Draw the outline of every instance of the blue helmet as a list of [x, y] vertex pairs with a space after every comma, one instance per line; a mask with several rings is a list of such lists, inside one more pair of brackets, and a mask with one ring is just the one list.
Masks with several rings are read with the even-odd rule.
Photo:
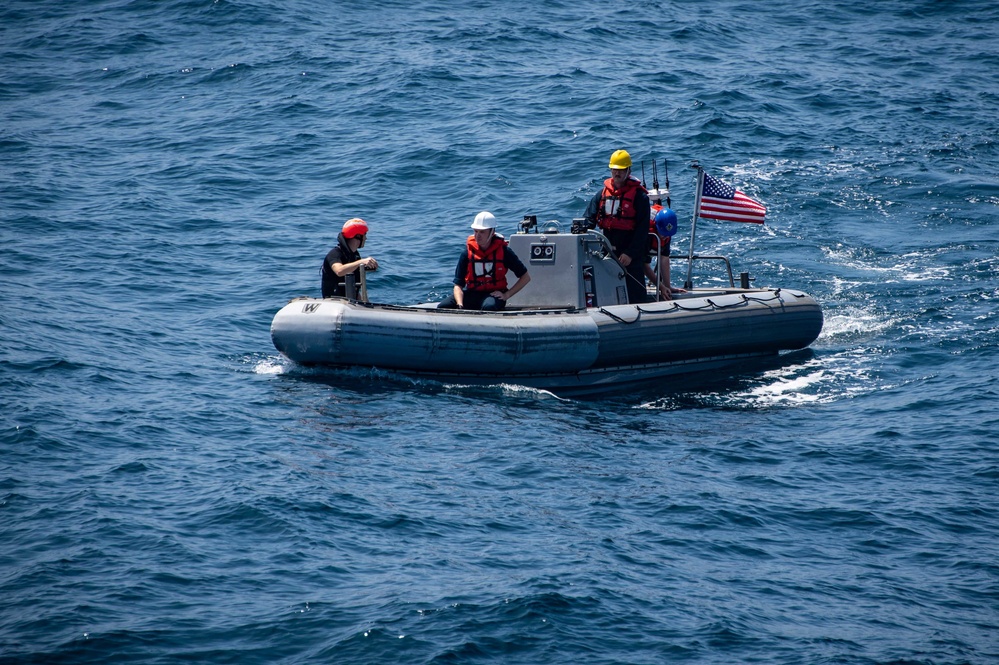
[[673, 236], [677, 230], [677, 217], [675, 212], [669, 208], [664, 208], [655, 214], [654, 222], [657, 232], [660, 236], [667, 237]]

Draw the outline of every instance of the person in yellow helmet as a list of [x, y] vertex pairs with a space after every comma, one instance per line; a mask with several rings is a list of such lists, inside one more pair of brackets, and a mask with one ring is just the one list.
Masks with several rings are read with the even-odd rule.
[[364, 244], [368, 230], [368, 224], [361, 218], [352, 218], [345, 222], [337, 239], [337, 246], [330, 250], [324, 259], [321, 269], [322, 296], [325, 298], [337, 296], [354, 298], [355, 294], [346, 294], [345, 276], [357, 271], [362, 266], [369, 270], [378, 269], [378, 262], [372, 257], [362, 258], [358, 251]]
[[604, 181], [602, 189], [591, 200], [584, 214], [591, 226], [599, 227], [612, 245], [620, 263], [625, 269], [629, 303], [642, 303], [648, 300], [645, 285], [644, 262], [648, 252], [648, 227], [650, 216], [650, 203], [647, 191], [638, 179], [631, 175], [632, 159], [626, 150], [621, 149], [612, 153], [608, 165], [612, 175]]

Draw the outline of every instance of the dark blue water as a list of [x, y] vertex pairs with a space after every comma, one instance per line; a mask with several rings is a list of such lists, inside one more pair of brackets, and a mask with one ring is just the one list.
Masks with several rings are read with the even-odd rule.
[[[990, 2], [561, 2], [325, 2], [317, 0], [110, 0], [79, 3], [9, 1], [0, 12], [0, 662], [437, 663], [994, 663], [999, 661], [999, 66], [999, 7]], [[826, 326], [812, 349], [733, 374], [681, 378], [581, 402], [512, 386], [477, 388], [411, 381], [379, 371], [325, 372], [299, 368], [278, 356], [268, 337], [271, 316], [293, 296], [319, 294], [319, 265], [345, 218], [361, 215], [373, 226], [365, 251], [382, 264], [368, 283], [373, 299], [406, 304], [444, 296], [471, 217], [489, 208], [509, 235], [525, 213], [569, 223], [600, 185], [610, 152], [622, 147], [639, 160], [668, 158], [673, 205], [684, 222], [675, 247], [687, 250], [694, 161], [769, 205], [766, 226], [701, 221], [696, 250], [727, 255], [761, 284], [803, 289], [823, 303]], [[699, 266], [696, 280], [709, 283], [721, 276]]]

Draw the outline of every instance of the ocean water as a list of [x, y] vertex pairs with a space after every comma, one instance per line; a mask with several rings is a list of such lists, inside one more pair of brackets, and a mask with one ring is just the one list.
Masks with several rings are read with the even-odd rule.
[[[299, 0], [106, 0], [71, 3], [7, 1], [0, 12], [0, 663], [574, 663], [985, 664], [999, 661], [999, 6], [986, 1], [566, 1], [382, 2]], [[766, 226], [700, 221], [697, 252], [724, 254], [761, 284], [803, 289], [822, 302], [826, 327], [812, 347], [736, 373], [690, 376], [577, 401], [512, 385], [481, 388], [412, 381], [387, 372], [308, 370], [281, 358], [268, 338], [271, 318], [292, 296], [319, 294], [319, 265], [344, 219], [361, 215], [373, 228], [364, 251], [382, 264], [368, 282], [372, 299], [402, 304], [443, 298], [472, 216], [491, 209], [508, 235], [525, 213], [569, 223], [601, 184], [611, 151], [626, 147], [639, 163], [667, 159], [673, 205], [682, 220], [674, 249], [688, 248], [695, 161], [769, 206]], [[710, 284], [721, 276], [699, 266], [694, 281]]]

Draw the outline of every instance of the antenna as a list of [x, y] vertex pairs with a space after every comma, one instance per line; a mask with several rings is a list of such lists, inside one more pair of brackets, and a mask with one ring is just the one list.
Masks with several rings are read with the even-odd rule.
[[668, 164], [666, 158], [664, 158], [664, 173], [665, 179], [666, 195], [667, 207], [671, 209], [671, 202], [669, 194], [669, 185], [668, 168]]

